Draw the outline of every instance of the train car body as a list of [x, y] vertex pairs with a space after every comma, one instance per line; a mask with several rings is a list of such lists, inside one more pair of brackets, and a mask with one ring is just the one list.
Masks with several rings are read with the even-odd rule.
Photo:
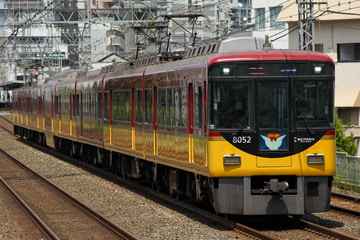
[[[110, 72], [93, 75], [80, 74], [69, 79], [53, 81], [38, 87], [20, 89], [14, 93], [13, 116], [15, 133], [28, 137], [35, 135], [48, 145], [102, 167], [106, 167], [123, 176], [144, 180], [160, 191], [211, 203], [217, 213], [248, 215], [280, 215], [284, 214], [299, 215], [307, 213], [328, 211], [329, 207], [332, 178], [335, 172], [334, 83], [334, 64], [327, 55], [311, 52], [272, 50], [244, 51], [222, 52], [212, 53], [212, 46], [195, 50], [206, 54], [165, 63], [121, 69]], [[31, 116], [27, 110], [26, 97], [32, 99], [33, 110]], [[29, 117], [37, 120], [33, 122], [23, 121]], [[223, 42], [216, 49], [224, 49]]]

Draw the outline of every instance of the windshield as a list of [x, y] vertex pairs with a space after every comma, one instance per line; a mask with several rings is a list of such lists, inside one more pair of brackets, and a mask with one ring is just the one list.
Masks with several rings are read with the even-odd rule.
[[295, 86], [295, 122], [296, 128], [323, 127], [333, 127], [333, 120], [332, 87], [333, 89], [332, 82], [328, 81], [296, 81]]
[[217, 129], [232, 129], [240, 130], [247, 129], [258, 130], [260, 134], [278, 132], [282, 134], [288, 133], [290, 126], [299, 129], [307, 129], [312, 132], [313, 128], [326, 128], [333, 127], [333, 67], [332, 63], [314, 62], [275, 62], [271, 63], [267, 62], [261, 63], [255, 62], [245, 63], [223, 63], [209, 67], [209, 130]]
[[257, 96], [259, 125], [260, 130], [271, 129], [277, 130], [284, 129], [288, 127], [288, 82], [281, 82], [265, 81], [258, 84], [258, 92]]
[[210, 120], [209, 129], [220, 129], [235, 128], [237, 129], [250, 128], [250, 106], [251, 86], [249, 82], [233, 81], [226, 81], [218, 82], [214, 81], [210, 83]]

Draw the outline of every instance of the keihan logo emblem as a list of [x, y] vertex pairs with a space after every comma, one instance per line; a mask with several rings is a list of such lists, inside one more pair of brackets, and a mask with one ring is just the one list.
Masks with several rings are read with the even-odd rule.
[[268, 133], [262, 133], [261, 136], [261, 150], [273, 150], [286, 149], [286, 134], [283, 132], [278, 133], [276, 132], [272, 132]]

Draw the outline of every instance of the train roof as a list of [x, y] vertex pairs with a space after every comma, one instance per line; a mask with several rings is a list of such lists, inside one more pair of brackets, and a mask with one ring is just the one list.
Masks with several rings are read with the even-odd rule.
[[327, 61], [334, 62], [328, 55], [321, 53], [305, 51], [293, 50], [256, 50], [258, 51], [237, 52], [225, 54], [219, 54], [212, 56], [209, 60], [208, 65], [212, 64], [217, 63], [233, 61], [295, 61], [293, 60], [302, 61]]
[[154, 72], [168, 71], [174, 69], [198, 66], [210, 66], [211, 64], [234, 61], [291, 61], [295, 60], [304, 61], [327, 61], [332, 62], [331, 58], [325, 54], [314, 52], [294, 50], [277, 50], [269, 48], [263, 49], [267, 46], [264, 39], [253, 37], [241, 37], [239, 38], [231, 38], [220, 41], [210, 42], [209, 44], [193, 47], [184, 52], [163, 53], [149, 58], [140, 59], [131, 62], [114, 64], [98, 69], [88, 71], [78, 70], [70, 70], [55, 75], [38, 84], [32, 88], [43, 86], [44, 87], [52, 86], [61, 83], [64, 85], [79, 80], [83, 82], [94, 80], [108, 73], [113, 76], [120, 74], [122, 77], [142, 74], [146, 67], [146, 74], [150, 74]]

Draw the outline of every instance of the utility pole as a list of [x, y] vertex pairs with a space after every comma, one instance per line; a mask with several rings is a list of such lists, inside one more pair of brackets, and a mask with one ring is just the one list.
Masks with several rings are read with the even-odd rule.
[[326, 0], [315, 2], [312, 0], [297, 0], [298, 8], [298, 13], [299, 35], [299, 49], [302, 50], [313, 51], [315, 50], [314, 35], [314, 24], [315, 20], [314, 13], [313, 9], [315, 4], [327, 4]]

